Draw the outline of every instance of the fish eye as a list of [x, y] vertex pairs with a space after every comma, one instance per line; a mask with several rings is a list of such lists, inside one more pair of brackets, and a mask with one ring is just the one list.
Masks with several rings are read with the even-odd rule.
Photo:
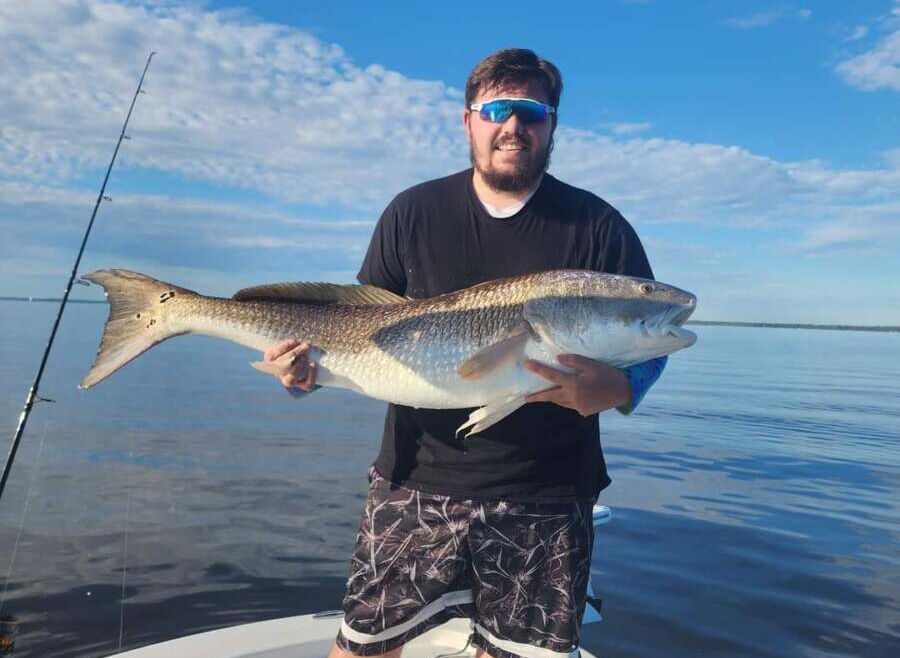
[[640, 292], [645, 295], [649, 295], [654, 291], [654, 287], [648, 283], [642, 283], [639, 287]]

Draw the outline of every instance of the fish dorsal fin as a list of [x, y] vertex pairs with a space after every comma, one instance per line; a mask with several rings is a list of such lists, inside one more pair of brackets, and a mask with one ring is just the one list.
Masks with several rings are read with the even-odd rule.
[[378, 287], [367, 285], [342, 285], [330, 283], [313, 283], [295, 282], [270, 284], [251, 287], [240, 290], [233, 295], [233, 300], [249, 301], [284, 302], [318, 304], [373, 305], [400, 303], [406, 301], [403, 297]]

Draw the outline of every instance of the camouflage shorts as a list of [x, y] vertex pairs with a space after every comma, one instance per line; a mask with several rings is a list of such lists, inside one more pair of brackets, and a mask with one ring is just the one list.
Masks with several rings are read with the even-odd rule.
[[356, 655], [373, 655], [389, 651], [453, 617], [470, 617], [474, 623], [473, 643], [497, 658], [563, 658], [576, 654], [581, 620], [584, 609], [593, 542], [592, 501], [586, 499], [569, 502], [526, 502], [461, 500], [400, 487], [383, 479], [374, 469], [370, 473], [371, 483], [353, 557], [344, 604], [344, 620], [337, 640], [339, 647]]

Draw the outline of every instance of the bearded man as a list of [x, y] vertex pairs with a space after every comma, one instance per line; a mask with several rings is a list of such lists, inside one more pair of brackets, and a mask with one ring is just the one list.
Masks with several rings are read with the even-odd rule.
[[[397, 658], [404, 643], [455, 616], [472, 618], [474, 645], [493, 658], [557, 658], [576, 656], [593, 546], [592, 503], [610, 482], [600, 444], [598, 413], [614, 408], [629, 414], [660, 374], [665, 357], [622, 370], [576, 355], [561, 355], [565, 371], [532, 361], [525, 366], [548, 380], [548, 389], [530, 396], [528, 404], [476, 436], [466, 440], [455, 434], [472, 409], [436, 410], [389, 405], [380, 453], [369, 471], [370, 486], [344, 601], [345, 618], [330, 658], [382, 655]], [[503, 49], [477, 64], [467, 80], [463, 117], [473, 168], [410, 188], [397, 196], [382, 214], [357, 279], [411, 298], [432, 297], [493, 279], [553, 269], [576, 268], [653, 278], [645, 253], [633, 229], [614, 208], [594, 194], [563, 183], [547, 173], [563, 83], [557, 67], [526, 49]], [[305, 361], [308, 344], [287, 340], [266, 352], [269, 361], [292, 349], [297, 357], [295, 371], [282, 379], [285, 386], [310, 390], [315, 384], [315, 369]]]

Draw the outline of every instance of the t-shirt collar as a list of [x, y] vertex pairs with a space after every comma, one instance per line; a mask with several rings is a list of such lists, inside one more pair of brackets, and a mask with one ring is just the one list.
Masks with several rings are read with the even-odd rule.
[[497, 219], [506, 219], [518, 213], [530, 200], [538, 190], [543, 179], [543, 174], [535, 186], [524, 199], [511, 205], [500, 208], [487, 203], [478, 194], [477, 188], [473, 185], [471, 186], [476, 197], [490, 216]]

